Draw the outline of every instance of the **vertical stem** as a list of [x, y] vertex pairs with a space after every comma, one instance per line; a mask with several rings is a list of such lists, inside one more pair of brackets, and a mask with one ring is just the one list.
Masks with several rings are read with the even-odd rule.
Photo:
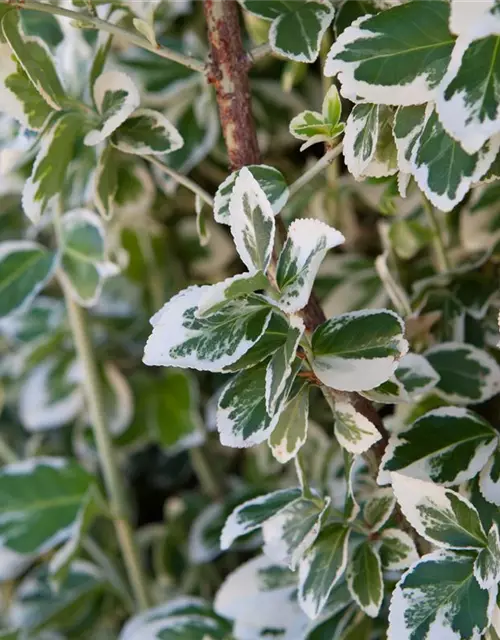
[[232, 170], [238, 169], [245, 165], [259, 163], [260, 157], [256, 132], [251, 109], [251, 100], [248, 75], [251, 60], [243, 48], [239, 19], [239, 12], [236, 0], [204, 0], [204, 8], [207, 24], [211, 55], [211, 59], [208, 69], [208, 79], [215, 87], [222, 129]]
[[128, 514], [128, 508], [124, 484], [117, 464], [112, 442], [107, 425], [100, 382], [96, 363], [86, 324], [85, 312], [73, 299], [66, 286], [61, 282], [63, 289], [71, 327], [78, 355], [84, 370], [84, 386], [92, 425], [95, 437], [104, 479], [113, 514], [116, 533], [138, 609], [146, 609], [148, 605], [147, 587]]
[[434, 206], [423, 196], [423, 203], [428, 221], [433, 233], [433, 241], [434, 249], [438, 270], [442, 273], [449, 271], [450, 266], [441, 232], [441, 228], [435, 212]]

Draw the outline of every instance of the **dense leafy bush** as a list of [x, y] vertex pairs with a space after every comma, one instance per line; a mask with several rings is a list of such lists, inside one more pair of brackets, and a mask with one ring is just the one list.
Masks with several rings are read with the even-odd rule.
[[213, 0], [55, 1], [0, 0], [0, 387], [2, 403], [0, 445], [0, 635], [1, 639], [184, 640], [499, 640], [500, 516], [498, 285], [500, 250], [500, 5], [493, 1], [389, 0]]

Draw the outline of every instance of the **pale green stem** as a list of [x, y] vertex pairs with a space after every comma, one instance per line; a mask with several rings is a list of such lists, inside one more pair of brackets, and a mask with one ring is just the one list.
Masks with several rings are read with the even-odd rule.
[[185, 187], [193, 193], [198, 196], [213, 209], [214, 201], [211, 195], [196, 183], [186, 176], [178, 172], [167, 165], [154, 156], [149, 155], [143, 157], [165, 173], [173, 178], [177, 182]]
[[30, 1], [28, 0], [0, 0], [0, 4], [2, 4], [21, 9], [25, 9], [47, 13], [68, 18], [73, 20], [85, 27], [104, 31], [123, 38], [132, 44], [149, 51], [163, 58], [169, 59], [197, 72], [205, 73], [205, 62], [188, 56], [163, 46], [155, 46], [146, 39], [129, 31], [111, 23], [105, 21], [95, 16], [70, 10], [50, 4]]
[[266, 57], [272, 52], [271, 47], [269, 43], [265, 43], [257, 46], [249, 52], [249, 56], [254, 63], [257, 62]]
[[124, 582], [118, 570], [111, 561], [108, 556], [92, 538], [87, 537], [82, 540], [82, 547], [96, 564], [101, 568], [112, 587], [119, 593], [130, 612], [134, 612], [134, 602], [127, 585]]
[[433, 245], [438, 269], [442, 274], [450, 270], [450, 264], [446, 252], [446, 250], [441, 231], [441, 228], [434, 208], [427, 198], [423, 197], [423, 203], [426, 215], [433, 234]]
[[140, 249], [143, 255], [147, 273], [147, 282], [151, 298], [151, 302], [155, 312], [162, 307], [165, 301], [164, 296], [164, 284], [161, 271], [157, 267], [151, 238], [147, 230], [140, 230], [138, 233], [138, 240]]
[[339, 156], [342, 150], [342, 143], [340, 143], [335, 147], [328, 151], [308, 170], [303, 174], [294, 182], [289, 187], [290, 198], [298, 192], [308, 183], [328, 167], [333, 160]]
[[84, 386], [88, 407], [108, 496], [113, 515], [113, 522], [137, 608], [143, 610], [149, 607], [146, 580], [142, 570], [140, 559], [129, 518], [128, 508], [123, 478], [118, 465], [107, 423], [102, 394], [102, 390], [92, 344], [88, 332], [84, 310], [73, 300], [71, 293], [61, 278], [61, 285], [63, 290], [71, 328], [78, 356], [84, 371]]

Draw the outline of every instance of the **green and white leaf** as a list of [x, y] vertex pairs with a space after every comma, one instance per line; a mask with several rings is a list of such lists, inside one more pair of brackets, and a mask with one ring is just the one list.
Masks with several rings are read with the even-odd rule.
[[371, 532], [379, 531], [386, 523], [393, 513], [396, 502], [392, 489], [380, 489], [375, 492], [369, 497], [364, 506], [363, 513], [364, 520]]
[[409, 3], [391, 8], [374, 16], [366, 15], [359, 18], [339, 36], [328, 54], [324, 72], [326, 76], [334, 76], [338, 74], [344, 96], [350, 99], [357, 96], [374, 103], [405, 106], [424, 103], [433, 99], [437, 86], [443, 77], [449, 62], [455, 40], [449, 31], [448, 23], [450, 10], [447, 3], [427, 1], [416, 4]]
[[345, 488], [345, 498], [343, 502], [344, 518], [347, 522], [351, 522], [355, 520], [359, 514], [361, 509], [355, 495], [355, 481], [357, 470], [357, 464], [359, 461], [355, 454], [351, 453], [344, 448], [343, 451], [343, 469], [346, 487]]
[[335, 417], [334, 433], [340, 445], [346, 450], [353, 454], [365, 453], [372, 445], [381, 439], [381, 434], [372, 422], [362, 414], [356, 410], [350, 402], [346, 401], [337, 401], [335, 404], [334, 419]]
[[18, 11], [9, 11], [3, 18], [1, 23], [4, 36], [22, 67], [24, 71], [38, 92], [52, 109], [59, 110], [63, 107], [66, 100], [65, 92], [56, 71], [53, 58], [45, 42], [39, 37], [25, 35], [20, 22], [20, 16]]
[[340, 121], [342, 110], [342, 102], [337, 88], [335, 84], [332, 84], [326, 93], [323, 100], [322, 107], [322, 116], [325, 122], [326, 122], [335, 127]]
[[33, 224], [37, 223], [51, 199], [62, 192], [67, 168], [73, 158], [75, 142], [81, 131], [82, 125], [81, 117], [77, 114], [69, 112], [60, 116], [42, 137], [40, 147], [33, 165], [31, 176], [25, 183], [22, 196], [22, 204], [24, 212]]
[[[249, 170], [265, 194], [270, 204], [275, 215], [279, 213], [288, 200], [289, 192], [287, 184], [281, 172], [274, 168], [266, 165], [249, 165], [245, 168]], [[239, 170], [232, 173], [222, 182], [217, 190], [214, 200], [214, 217], [215, 221], [221, 224], [231, 224], [230, 207], [231, 198], [235, 182], [239, 174]]]
[[301, 561], [299, 567], [299, 604], [309, 618], [316, 619], [321, 613], [327, 602], [333, 588], [343, 575], [347, 565], [348, 555], [349, 529], [341, 524], [330, 524], [323, 529], [313, 545]]
[[424, 356], [414, 353], [408, 353], [400, 359], [398, 367], [395, 372], [396, 379], [403, 385], [406, 392], [412, 399], [416, 399], [429, 392], [435, 388], [441, 378], [438, 373]]
[[275, 229], [274, 212], [264, 192], [249, 170], [243, 167], [239, 172], [234, 184], [229, 207], [230, 215], [230, 226], [235, 245], [241, 259], [250, 271], [260, 270], [265, 273], [270, 263], [274, 243]]
[[300, 489], [294, 488], [292, 489], [284, 489], [269, 493], [247, 501], [238, 506], [230, 515], [227, 519], [222, 532], [220, 545], [222, 550], [228, 549], [237, 538], [247, 534], [261, 527], [264, 522], [273, 516], [290, 503], [300, 497]]
[[400, 640], [404, 638], [410, 640], [449, 640], [479, 640], [490, 622], [496, 595], [496, 589], [489, 592], [480, 588], [473, 574], [474, 559], [470, 555], [453, 553], [441, 550], [427, 555], [411, 567], [403, 576], [393, 593], [390, 607], [388, 640]]
[[295, 360], [298, 347], [305, 330], [305, 325], [302, 319], [297, 316], [290, 316], [290, 325], [286, 341], [283, 346], [276, 350], [269, 361], [266, 368], [265, 392], [266, 408], [269, 415], [274, 415], [277, 409], [277, 405], [287, 385], [293, 370], [293, 364]]
[[[317, 59], [322, 38], [334, 18], [334, 9], [327, 0], [308, 0], [307, 2], [292, 4], [293, 10], [282, 14], [274, 20], [269, 31], [269, 42], [274, 52], [287, 58], [300, 62], [312, 63]], [[281, 5], [287, 5], [283, 1]]]
[[118, 188], [118, 170], [116, 153], [110, 145], [106, 145], [103, 149], [99, 157], [93, 180], [93, 193], [95, 206], [102, 217], [109, 220], [113, 216], [115, 208], [115, 198]]
[[22, 126], [34, 130], [41, 130], [48, 117], [54, 112], [53, 110], [42, 97], [30, 80], [22, 67], [17, 61], [9, 45], [0, 42], [0, 100], [2, 111], [20, 122]]
[[324, 518], [330, 504], [330, 497], [323, 500], [300, 497], [288, 504], [275, 515], [265, 521], [262, 527], [262, 531], [264, 542], [263, 553], [279, 565], [288, 565], [293, 572], [301, 559], [317, 538]]
[[291, 120], [289, 129], [291, 134], [298, 139], [307, 141], [301, 146], [300, 150], [303, 151], [313, 144], [320, 142], [330, 142], [344, 131], [344, 123], [340, 123], [341, 109], [341, 101], [336, 86], [333, 84], [327, 92], [324, 98], [322, 106], [322, 113], [306, 110], [300, 113]]
[[[437, 112], [434, 110], [427, 113], [425, 123], [421, 133], [413, 146], [411, 159], [412, 173], [418, 185], [435, 207], [444, 211], [450, 211], [462, 200], [472, 185], [478, 181], [488, 171], [496, 156], [500, 146], [500, 136], [492, 139], [475, 154], [468, 154], [459, 143], [448, 134], [439, 120]], [[447, 166], [447, 171], [443, 173], [442, 166]]]
[[380, 556], [372, 544], [368, 541], [360, 544], [355, 551], [347, 567], [346, 573], [348, 588], [354, 600], [365, 614], [373, 618], [377, 617], [382, 603], [384, 592], [384, 586]]
[[486, 464], [489, 458], [498, 445], [497, 433], [490, 424], [478, 415], [464, 408], [456, 407], [443, 407], [431, 411], [419, 418], [409, 427], [391, 436], [382, 460], [377, 482], [384, 484], [390, 482], [389, 472], [397, 471], [422, 480], [429, 480], [445, 486], [458, 485], [476, 476]]
[[0, 243], [0, 318], [6, 318], [12, 314], [19, 314], [26, 310], [40, 291], [50, 279], [56, 267], [57, 261], [57, 256], [37, 243], [26, 240], [11, 240]]
[[500, 391], [500, 367], [497, 363], [487, 352], [469, 344], [454, 342], [448, 342], [436, 345], [426, 352], [425, 356], [440, 377], [439, 381], [435, 389], [438, 394], [450, 403], [463, 404], [479, 404], [491, 398]]
[[173, 152], [181, 148], [184, 143], [182, 136], [170, 121], [161, 113], [155, 110], [142, 108], [135, 110], [113, 134], [113, 144], [122, 152], [139, 155], [161, 155]]
[[19, 417], [25, 429], [31, 432], [38, 432], [58, 428], [74, 420], [82, 411], [84, 407], [84, 398], [80, 384], [82, 380], [82, 371], [77, 361], [64, 353], [62, 357], [52, 356], [31, 368], [23, 382], [19, 392]]
[[487, 538], [475, 507], [465, 498], [453, 491], [432, 483], [413, 478], [397, 473], [391, 473], [392, 486], [399, 505], [406, 518], [419, 534], [437, 546], [449, 549], [483, 549], [487, 544]]
[[269, 284], [267, 278], [261, 271], [239, 274], [210, 286], [198, 305], [197, 315], [200, 317], [208, 315], [215, 312], [222, 305], [227, 301], [242, 297], [250, 293], [267, 288]]
[[476, 558], [474, 565], [474, 575], [482, 589], [489, 589], [496, 588], [500, 579], [500, 537], [497, 523], [496, 522], [491, 525], [488, 535], [488, 545], [486, 549], [481, 550]]
[[498, 506], [500, 506], [500, 452], [497, 448], [490, 457], [488, 461], [481, 471], [479, 478], [479, 485], [480, 491], [485, 500]]
[[376, 104], [366, 103], [361, 103], [355, 105], [347, 119], [343, 143], [343, 151], [345, 162], [350, 173], [357, 179], [361, 179], [365, 170], [373, 159], [375, 155], [379, 133], [379, 118], [380, 106]]
[[494, 6], [496, 0], [481, 0], [481, 2], [464, 2], [461, 0], [451, 0], [450, 27], [451, 32], [459, 36], [468, 31]]
[[381, 532], [380, 536], [381, 542], [379, 553], [384, 570], [392, 571], [405, 569], [418, 560], [419, 555], [412, 537], [407, 533], [395, 528], [388, 528]]
[[94, 101], [99, 112], [99, 122], [96, 127], [86, 134], [84, 141], [87, 146], [94, 146], [102, 142], [124, 123], [139, 106], [140, 102], [140, 95], [134, 82], [124, 72], [114, 71], [102, 73], [97, 79], [93, 88]]
[[286, 240], [279, 257], [276, 272], [276, 280], [281, 293], [277, 305], [287, 313], [297, 312], [306, 305], [311, 293], [314, 282], [320, 266], [328, 250], [342, 244], [345, 240], [344, 236], [337, 230], [318, 220], [310, 219], [301, 219], [293, 221], [290, 226]]
[[61, 276], [67, 284], [69, 290], [76, 301], [83, 306], [93, 306], [98, 300], [106, 278], [118, 273], [118, 267], [106, 259], [106, 236], [102, 221], [94, 212], [84, 209], [76, 209], [65, 214], [61, 220]]
[[301, 361], [295, 366], [287, 385], [277, 403], [276, 413], [270, 416], [266, 410], [265, 389], [266, 366], [262, 363], [252, 368], [241, 371], [230, 381], [224, 389], [219, 399], [217, 414], [217, 428], [219, 432], [221, 443], [226, 446], [237, 447], [249, 447], [264, 441], [269, 437], [276, 425], [294, 379]]
[[490, 137], [500, 132], [500, 60], [498, 53], [500, 42], [500, 16], [496, 8], [484, 13], [481, 19], [471, 24], [469, 29], [459, 36], [453, 50], [449, 66], [437, 92], [436, 106], [440, 120], [445, 128], [452, 137], [459, 141], [464, 150], [471, 154], [478, 152]]
[[400, 107], [395, 112], [393, 131], [397, 152], [398, 165], [400, 170], [403, 174], [412, 174], [412, 166], [411, 161], [413, 149], [424, 127], [427, 112], [431, 110], [432, 106], [423, 104], [414, 106]]
[[377, 387], [369, 391], [364, 391], [360, 394], [374, 402], [386, 404], [410, 403], [410, 398], [404, 386], [394, 374], [391, 378]]
[[269, 444], [273, 455], [278, 462], [284, 464], [294, 458], [307, 439], [309, 411], [309, 387], [306, 382], [294, 396], [290, 398], [283, 408], [281, 412], [277, 423], [269, 438]]
[[210, 371], [221, 371], [226, 367], [236, 362], [254, 346], [265, 332], [272, 314], [269, 308], [257, 297], [231, 300], [218, 310], [206, 317], [197, 317], [199, 304], [209, 294], [210, 286], [197, 287], [193, 286], [182, 291], [165, 304], [150, 320], [154, 330], [146, 343], [143, 361], [146, 365], [171, 366]]
[[75, 462], [57, 458], [42, 458], [29, 459], [2, 467], [0, 471], [0, 544], [20, 553], [43, 553], [52, 549], [72, 536], [75, 528], [79, 525], [80, 511], [85, 502], [85, 497], [93, 485], [95, 479]]
[[312, 366], [317, 377], [326, 385], [336, 389], [349, 391], [368, 390], [374, 388], [389, 379], [396, 369], [400, 358], [405, 355], [408, 349], [408, 343], [404, 338], [404, 323], [396, 314], [388, 310], [366, 310], [352, 312], [335, 317], [325, 322], [316, 329], [312, 338], [312, 348], [314, 356]]

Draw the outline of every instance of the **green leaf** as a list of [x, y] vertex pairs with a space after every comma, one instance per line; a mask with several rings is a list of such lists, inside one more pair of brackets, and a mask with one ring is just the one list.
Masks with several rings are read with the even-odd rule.
[[23, 68], [17, 61], [8, 44], [0, 44], [0, 98], [3, 112], [16, 119], [26, 128], [36, 130], [42, 129], [48, 117], [52, 114], [53, 110], [42, 97], [31, 82]]
[[94, 204], [101, 216], [106, 219], [110, 219], [113, 216], [115, 207], [115, 198], [118, 188], [118, 175], [117, 154], [110, 145], [106, 145], [103, 149], [99, 157], [95, 173], [93, 185], [94, 189]]
[[302, 140], [308, 140], [315, 136], [319, 136], [323, 140], [327, 140], [330, 127], [325, 121], [324, 117], [320, 113], [313, 111], [307, 110], [302, 112], [293, 118], [290, 123], [290, 133], [295, 137]]
[[474, 565], [474, 575], [480, 586], [484, 589], [496, 588], [500, 578], [500, 537], [497, 523], [493, 523], [488, 534], [488, 545], [486, 549], [481, 550], [476, 559]]
[[34, 458], [5, 466], [0, 471], [0, 540], [2, 545], [21, 553], [43, 553], [53, 548], [73, 535], [73, 530], [78, 524], [82, 507], [85, 503], [85, 498], [94, 481], [90, 474], [74, 462], [58, 458]]
[[150, 365], [172, 366], [211, 371], [223, 371], [225, 367], [235, 363], [257, 343], [266, 330], [272, 315], [270, 308], [257, 296], [231, 300], [209, 316], [199, 316], [198, 308], [201, 301], [209, 292], [210, 287], [206, 286], [201, 287], [193, 286], [182, 291], [165, 304], [150, 320], [153, 330], [145, 346], [144, 363]]
[[419, 556], [413, 538], [407, 533], [395, 528], [388, 528], [381, 532], [381, 544], [379, 551], [382, 565], [385, 570], [392, 571], [405, 569], [418, 560]]
[[478, 415], [464, 408], [452, 407], [442, 407], [426, 413], [409, 427], [391, 436], [382, 460], [378, 482], [390, 482], [387, 472], [400, 471], [407, 475], [425, 480], [430, 480], [445, 486], [457, 485], [471, 479], [479, 473], [498, 444], [497, 434], [490, 424]]
[[440, 377], [436, 390], [440, 396], [451, 403], [462, 404], [479, 404], [491, 398], [500, 391], [500, 367], [488, 353], [471, 345], [453, 342], [439, 344], [427, 351], [425, 356]]
[[59, 117], [49, 130], [44, 133], [41, 139], [41, 145], [35, 160], [30, 178], [25, 182], [22, 199], [23, 210], [32, 223], [36, 224], [50, 201], [54, 196], [62, 192], [68, 166], [73, 158], [76, 138], [81, 133], [82, 123], [80, 115], [69, 112]]
[[56, 71], [52, 57], [45, 43], [39, 38], [35, 36], [26, 36], [22, 30], [18, 11], [10, 11], [2, 18], [2, 30], [6, 39], [31, 82], [42, 97], [52, 109], [59, 110], [63, 107], [66, 100], [65, 93]]
[[411, 162], [414, 147], [417, 142], [425, 124], [427, 104], [413, 106], [399, 107], [395, 113], [393, 131], [397, 154], [398, 164], [400, 171], [404, 174], [411, 174], [413, 169]]
[[380, 556], [369, 541], [360, 544], [354, 553], [349, 563], [346, 571], [347, 581], [350, 593], [355, 601], [364, 613], [370, 617], [374, 618], [378, 616], [384, 593], [384, 584], [383, 580]]
[[261, 271], [265, 273], [269, 265], [274, 244], [275, 228], [274, 213], [265, 194], [249, 170], [243, 167], [236, 178], [232, 192], [229, 209], [230, 215], [230, 226], [235, 245], [241, 259], [250, 271]]
[[274, 457], [281, 463], [284, 464], [295, 457], [307, 438], [309, 410], [309, 388], [308, 384], [304, 384], [300, 389], [285, 405], [280, 415], [277, 423], [269, 438], [269, 444]]
[[58, 586], [53, 585], [46, 568], [42, 566], [26, 577], [17, 589], [13, 606], [16, 612], [16, 621], [23, 630], [33, 633], [43, 629], [69, 631], [97, 605], [104, 586], [103, 577], [96, 567], [88, 562], [79, 561], [73, 563], [64, 582]]
[[449, 62], [455, 40], [449, 31], [448, 23], [450, 10], [447, 3], [422, 0], [416, 4], [412, 2], [391, 8], [374, 16], [365, 15], [359, 18], [341, 34], [329, 52], [324, 71], [326, 76], [339, 75], [343, 95], [350, 98], [356, 96], [377, 104], [408, 105], [421, 104], [433, 99], [436, 87], [443, 77]]
[[349, 529], [341, 524], [330, 524], [323, 529], [313, 545], [301, 561], [299, 567], [299, 603], [304, 612], [312, 619], [317, 618], [325, 606], [332, 589], [342, 576], [346, 568], [349, 537]]
[[[288, 199], [289, 193], [287, 184], [281, 172], [274, 168], [266, 165], [249, 165], [245, 168], [249, 170], [265, 194], [270, 204], [275, 215], [280, 212]], [[235, 182], [239, 174], [239, 170], [232, 173], [222, 182], [217, 190], [214, 200], [214, 217], [215, 221], [221, 224], [231, 224], [229, 208]]]
[[20, 313], [27, 309], [38, 293], [45, 285], [52, 275], [56, 266], [57, 256], [40, 245], [30, 241], [7, 241], [0, 244], [0, 318], [4, 318], [14, 313]]
[[295, 570], [305, 553], [315, 541], [320, 531], [321, 525], [330, 504], [330, 497], [323, 500], [300, 497], [287, 505], [276, 514], [264, 522], [262, 532], [264, 541], [263, 552], [274, 561], [281, 565], [288, 565], [291, 570]]
[[264, 522], [276, 514], [289, 504], [301, 496], [301, 491], [297, 488], [285, 489], [269, 493], [247, 501], [238, 506], [227, 519], [222, 532], [220, 546], [222, 550], [228, 549], [237, 538], [247, 534], [261, 527]]
[[143, 108], [135, 110], [113, 134], [113, 144], [122, 152], [139, 155], [161, 155], [173, 152], [181, 148], [184, 143], [181, 135], [166, 117], [158, 111]]
[[480, 549], [486, 546], [487, 539], [477, 512], [472, 504], [458, 493], [432, 483], [413, 478], [397, 473], [392, 473], [391, 476], [394, 493], [403, 513], [412, 526], [416, 529], [417, 533], [437, 546], [449, 549]]
[[358, 459], [355, 454], [351, 453], [344, 448], [343, 451], [343, 469], [346, 482], [346, 486], [344, 506], [344, 517], [347, 522], [351, 522], [355, 520], [359, 514], [360, 510], [360, 507], [356, 499], [354, 488], [357, 463]]
[[342, 105], [338, 90], [334, 83], [332, 84], [326, 93], [322, 105], [322, 115], [325, 121], [329, 123], [330, 125], [335, 126], [339, 123], [341, 117]]
[[276, 272], [276, 281], [280, 291], [280, 298], [276, 304], [287, 313], [292, 313], [300, 310], [306, 305], [311, 293], [318, 270], [328, 250], [344, 242], [345, 238], [340, 232], [318, 220], [308, 219], [300, 219], [294, 221], [290, 226], [286, 240], [279, 257]]
[[85, 145], [94, 146], [102, 142], [124, 123], [139, 106], [140, 102], [140, 95], [134, 83], [126, 74], [116, 71], [110, 71], [102, 74], [97, 78], [93, 87], [93, 93], [94, 101], [99, 112], [99, 122], [96, 127], [87, 133], [84, 139]]
[[341, 315], [328, 320], [316, 329], [312, 338], [312, 348], [314, 356], [313, 369], [318, 378], [326, 385], [336, 389], [351, 391], [372, 389], [387, 380], [395, 370], [399, 359], [408, 351], [408, 342], [403, 338], [404, 322], [394, 313], [387, 310], [364, 310]]
[[118, 273], [118, 268], [106, 260], [105, 232], [100, 218], [93, 212], [82, 209], [78, 209], [66, 213], [61, 219], [61, 246], [62, 250], [61, 265], [61, 275], [64, 279], [74, 299], [80, 304], [87, 307], [95, 305], [100, 296], [106, 277]]
[[365, 0], [345, 0], [341, 5], [336, 14], [334, 23], [336, 36], [338, 38], [344, 30], [348, 27], [357, 19], [368, 14], [372, 14], [377, 13], [377, 9], [373, 3]]
[[489, 617], [494, 601], [494, 594], [480, 588], [473, 575], [474, 558], [465, 554], [440, 551], [427, 555], [412, 567], [402, 578], [393, 593], [390, 609], [388, 639], [393, 640], [407, 639], [412, 640], [442, 640], [448, 638], [455, 640], [475, 640], [481, 637], [490, 622]]
[[273, 415], [276, 411], [278, 401], [287, 385], [293, 370], [293, 365], [299, 344], [305, 330], [304, 322], [299, 318], [290, 318], [290, 325], [286, 341], [283, 346], [276, 350], [269, 362], [266, 369], [266, 385], [265, 392], [266, 408], [269, 414]]
[[412, 398], [417, 398], [427, 393], [436, 387], [439, 381], [440, 377], [438, 373], [424, 356], [413, 353], [409, 353], [401, 358], [399, 365], [395, 372], [395, 377], [403, 386], [408, 395]]
[[460, 35], [455, 44], [448, 69], [439, 87], [436, 104], [440, 119], [444, 127], [453, 138], [457, 139], [465, 150], [470, 154], [478, 152], [491, 136], [499, 132], [500, 104], [500, 16], [496, 7], [487, 12], [466, 31]]
[[370, 496], [364, 505], [363, 516], [365, 522], [371, 532], [379, 531], [386, 523], [393, 513], [395, 505], [395, 498], [391, 489], [379, 489]]
[[259, 290], [263, 290], [267, 288], [269, 283], [262, 271], [239, 274], [226, 279], [210, 287], [202, 298], [198, 306], [198, 314], [204, 316], [213, 313], [228, 301], [242, 297]]
[[348, 401], [336, 401], [335, 404], [334, 416], [335, 420], [334, 433], [340, 445], [347, 451], [353, 454], [359, 454], [368, 450], [373, 444], [381, 439], [381, 434], [372, 422], [362, 414], [356, 410], [354, 406]]
[[315, 61], [318, 55], [322, 37], [333, 19], [334, 11], [329, 2], [325, 0], [310, 0], [298, 3], [290, 3], [283, 0], [267, 0], [265, 4], [259, 0], [240, 0], [243, 7], [255, 15], [266, 20], [272, 20], [269, 35], [270, 45], [274, 52], [289, 59], [311, 63]]
[[266, 366], [262, 363], [251, 369], [243, 370], [228, 383], [219, 399], [217, 415], [217, 425], [222, 445], [236, 447], [248, 447], [264, 441], [271, 434], [277, 423], [300, 363], [300, 359], [294, 366], [287, 385], [276, 404], [276, 413], [271, 416], [267, 413], [265, 397], [265, 384]]
[[[444, 129], [435, 110], [431, 110], [426, 116], [426, 120], [421, 133], [413, 147], [411, 161], [412, 173], [418, 185], [435, 207], [444, 211], [449, 211], [463, 199], [471, 186], [481, 178], [489, 169], [499, 149], [500, 140], [493, 139], [489, 142], [478, 152], [470, 155]], [[443, 166], [447, 167], [447, 171], [443, 172]]]

